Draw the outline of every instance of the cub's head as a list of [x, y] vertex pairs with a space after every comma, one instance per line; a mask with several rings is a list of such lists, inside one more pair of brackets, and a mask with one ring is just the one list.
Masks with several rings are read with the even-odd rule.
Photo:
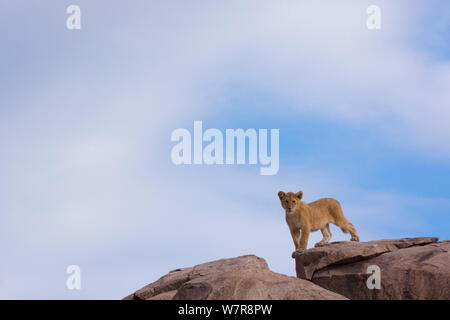
[[303, 194], [302, 190], [296, 193], [290, 192], [286, 193], [282, 191], [281, 190], [278, 194], [278, 195], [280, 199], [282, 207], [289, 213], [290, 212], [295, 211], [295, 210], [297, 206], [301, 201]]

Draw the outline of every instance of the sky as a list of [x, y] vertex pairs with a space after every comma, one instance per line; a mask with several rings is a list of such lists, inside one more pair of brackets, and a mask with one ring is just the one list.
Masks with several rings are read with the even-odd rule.
[[[446, 1], [281, 1], [234, 0], [228, 1], [127, 1], [85, 0], [32, 2], [17, 0], [0, 2], [0, 195], [0, 299], [120, 299], [172, 270], [217, 259], [252, 254], [265, 258], [273, 271], [294, 276], [293, 245], [277, 195], [278, 191], [303, 191], [306, 203], [324, 197], [338, 198], [346, 216], [355, 226], [362, 241], [389, 238], [428, 236], [450, 239], [450, 3]], [[267, 177], [259, 174], [260, 165], [173, 165], [171, 133], [179, 127], [192, 131], [195, 120], [202, 121], [204, 129], [279, 129], [279, 172]], [[81, 30], [68, 30], [66, 8], [74, 3], [81, 8]], [[66, 286], [68, 265], [79, 265], [81, 272], [81, 290], [69, 290]], [[381, 30], [368, 30], [366, 7], [376, 4], [381, 9]], [[333, 240], [348, 240], [348, 236], [332, 225]], [[311, 233], [309, 247], [322, 238], [320, 232]]]

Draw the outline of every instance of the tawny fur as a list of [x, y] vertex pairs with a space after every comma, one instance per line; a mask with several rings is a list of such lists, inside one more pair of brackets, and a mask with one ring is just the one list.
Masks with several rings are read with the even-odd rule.
[[296, 193], [290, 192], [286, 193], [281, 190], [278, 194], [282, 205], [286, 213], [285, 217], [293, 239], [295, 250], [292, 255], [294, 257], [296, 252], [306, 250], [310, 232], [320, 230], [323, 235], [323, 239], [314, 245], [317, 247], [326, 244], [330, 240], [332, 235], [329, 228], [329, 222], [339, 226], [343, 232], [351, 234], [351, 241], [360, 241], [353, 224], [348, 221], [345, 217], [338, 201], [331, 198], [325, 198], [309, 203], [301, 201], [303, 194], [302, 190]]

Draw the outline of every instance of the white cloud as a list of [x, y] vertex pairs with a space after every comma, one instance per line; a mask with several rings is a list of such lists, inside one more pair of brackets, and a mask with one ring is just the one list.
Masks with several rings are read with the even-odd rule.
[[[430, 54], [412, 49], [410, 32], [418, 9], [405, 3], [381, 2], [384, 25], [377, 34], [365, 29], [365, 5], [359, 1], [349, 2], [251, 1], [203, 2], [197, 6], [184, 2], [166, 6], [143, 1], [122, 10], [104, 12], [102, 3], [85, 5], [90, 23], [83, 23], [83, 38], [61, 38], [61, 57], [44, 71], [52, 76], [30, 84], [24, 97], [22, 87], [8, 95], [18, 99], [3, 103], [0, 141], [8, 152], [0, 161], [1, 244], [8, 249], [0, 277], [3, 297], [46, 297], [42, 279], [63, 296], [64, 277], [56, 273], [65, 271], [66, 264], [80, 264], [103, 280], [84, 293], [89, 297], [121, 296], [110, 279], [129, 271], [129, 290], [151, 281], [171, 269], [226, 256], [254, 253], [264, 257], [275, 271], [293, 274], [292, 245], [276, 195], [279, 189], [292, 190], [303, 187], [307, 201], [328, 195], [342, 200], [345, 213], [360, 230], [361, 238], [366, 240], [387, 235], [389, 226], [403, 218], [401, 211], [408, 203], [420, 200], [353, 189], [350, 184], [316, 168], [296, 167], [292, 174], [284, 167], [276, 177], [262, 177], [255, 171], [238, 168], [178, 168], [170, 163], [170, 132], [184, 122], [216, 115], [216, 103], [225, 99], [223, 89], [228, 84], [235, 83], [257, 88], [290, 101], [295, 112], [323, 114], [337, 121], [376, 127], [395, 143], [448, 155], [450, 74], [448, 62], [434, 61]], [[21, 278], [28, 273], [26, 256], [42, 260], [34, 265], [39, 276]], [[336, 230], [333, 239], [339, 240], [348, 237]], [[416, 230], [417, 222], [411, 221], [407, 227]], [[311, 239], [311, 244], [321, 238], [316, 232]], [[247, 108], [260, 112], [258, 105]], [[43, 37], [43, 47], [50, 41]], [[262, 110], [270, 114], [279, 110]]]

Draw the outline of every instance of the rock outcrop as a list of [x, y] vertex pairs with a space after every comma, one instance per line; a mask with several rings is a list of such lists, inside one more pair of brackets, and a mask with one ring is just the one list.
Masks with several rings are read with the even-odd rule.
[[316, 285], [309, 281], [272, 272], [264, 259], [251, 255], [219, 260], [202, 264], [192, 267], [173, 270], [155, 282], [148, 285], [123, 299], [130, 300], [201, 300], [205, 299], [214, 300], [233, 300], [237, 299], [250, 300], [259, 299], [282, 300], [306, 300], [312, 299], [345, 300], [346, 298], [336, 293], [327, 290]]
[[[316, 284], [331, 291], [338, 293], [350, 299], [450, 299], [450, 241], [437, 242], [438, 238], [427, 238], [390, 239], [365, 242], [338, 242], [332, 243], [296, 254], [296, 271], [299, 278], [311, 281]], [[367, 283], [369, 266], [376, 266], [380, 271], [380, 289], [369, 289]]]
[[[388, 239], [365, 242], [335, 242], [295, 254], [297, 278], [272, 272], [264, 259], [251, 255], [219, 260], [197, 265], [193, 267], [174, 270], [157, 280], [123, 299], [129, 300], [233, 300], [237, 299], [248, 300], [273, 300], [330, 299], [334, 300], [357, 299], [439, 299], [450, 300], [450, 241], [438, 242], [438, 238], [425, 237], [421, 238]], [[378, 273], [379, 289], [369, 285]], [[376, 269], [375, 275], [370, 273]]]

